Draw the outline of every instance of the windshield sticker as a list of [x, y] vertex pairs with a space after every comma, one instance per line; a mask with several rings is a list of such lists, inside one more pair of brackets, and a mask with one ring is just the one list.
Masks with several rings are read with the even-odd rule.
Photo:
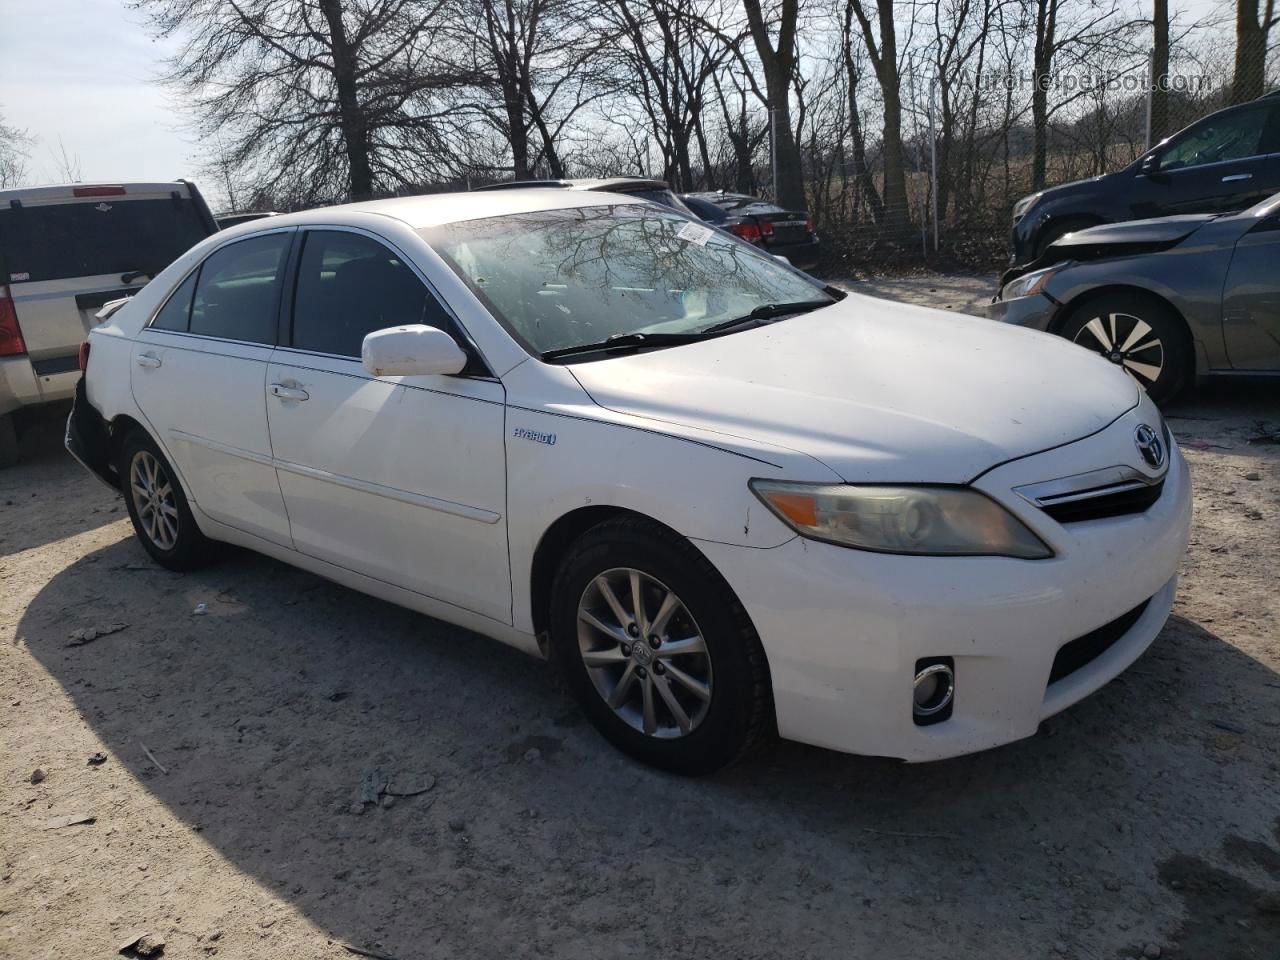
[[677, 234], [677, 237], [700, 246], [705, 246], [707, 242], [713, 235], [713, 230], [709, 228], [690, 221], [684, 225]]
[[10, 274], [10, 282], [14, 283], [28, 281], [30, 278], [30, 272], [17, 272]]

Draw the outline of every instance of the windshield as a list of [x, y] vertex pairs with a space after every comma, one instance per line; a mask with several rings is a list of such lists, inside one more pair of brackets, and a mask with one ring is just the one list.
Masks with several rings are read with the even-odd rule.
[[423, 231], [423, 236], [527, 349], [540, 354], [636, 333], [695, 334], [770, 304], [830, 299], [818, 284], [747, 244], [665, 208], [644, 204], [622, 204], [530, 212], [447, 224]]

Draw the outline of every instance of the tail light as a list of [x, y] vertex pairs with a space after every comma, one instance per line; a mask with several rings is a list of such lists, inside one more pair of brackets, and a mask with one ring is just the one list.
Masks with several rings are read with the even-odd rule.
[[8, 356], [21, 355], [27, 352], [25, 343], [18, 322], [15, 308], [8, 285], [0, 285], [0, 356]]
[[806, 223], [806, 228], [809, 233], [816, 233], [816, 223], [814, 217], [808, 217]]
[[761, 235], [766, 238], [772, 237], [774, 232], [774, 223], [766, 221], [760, 224]]
[[752, 243], [757, 243], [761, 241], [762, 237], [762, 231], [760, 225], [752, 222], [743, 222], [728, 225], [727, 229], [732, 233], [745, 240]]
[[81, 372], [86, 371], [90, 353], [90, 344], [87, 339], [80, 344], [78, 356], [78, 366]]

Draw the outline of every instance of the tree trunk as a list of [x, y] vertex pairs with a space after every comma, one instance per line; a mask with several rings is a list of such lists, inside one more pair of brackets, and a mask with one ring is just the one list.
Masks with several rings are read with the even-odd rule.
[[1033, 57], [1033, 81], [1032, 104], [1033, 139], [1032, 186], [1033, 192], [1045, 189], [1047, 174], [1048, 98], [1048, 90], [1052, 80], [1051, 72], [1055, 50], [1056, 17], [1058, 0], [1036, 0], [1037, 13], [1035, 47]]
[[877, 23], [880, 39], [877, 43], [874, 29], [859, 0], [848, 0], [859, 23], [866, 47], [882, 92], [884, 121], [883, 136], [884, 175], [883, 194], [884, 215], [883, 228], [891, 239], [904, 239], [910, 224], [910, 216], [907, 203], [904, 155], [901, 137], [902, 116], [901, 83], [898, 66], [896, 28], [894, 16], [894, 0], [877, 0]]
[[798, 15], [798, 0], [782, 0], [777, 48], [771, 43], [759, 0], [743, 0], [752, 36], [765, 77], [766, 90], [771, 116], [777, 167], [777, 194], [774, 201], [786, 208], [800, 210], [807, 208], [800, 151], [792, 132], [789, 99], [795, 51], [795, 32]]
[[1267, 31], [1259, 17], [1259, 0], [1237, 0], [1235, 65], [1231, 97], [1232, 104], [1243, 103], [1257, 98], [1263, 94]]
[[334, 76], [339, 108], [339, 121], [349, 166], [349, 187], [352, 200], [369, 199], [373, 193], [373, 179], [369, 156], [369, 132], [367, 119], [359, 102], [356, 77], [357, 63], [355, 51], [349, 43], [345, 31], [340, 0], [320, 0], [321, 9], [329, 27]]
[[1168, 132], [1168, 96], [1169, 46], [1169, 17], [1168, 0], [1154, 0], [1153, 14], [1152, 85], [1150, 116], [1150, 146], [1160, 142]]

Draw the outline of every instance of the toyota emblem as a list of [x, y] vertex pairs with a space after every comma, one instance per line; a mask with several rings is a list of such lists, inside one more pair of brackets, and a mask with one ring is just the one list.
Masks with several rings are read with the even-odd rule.
[[1144, 422], [1135, 429], [1135, 443], [1140, 454], [1147, 465], [1154, 469], [1159, 469], [1165, 464], [1166, 454], [1164, 445], [1156, 430]]

